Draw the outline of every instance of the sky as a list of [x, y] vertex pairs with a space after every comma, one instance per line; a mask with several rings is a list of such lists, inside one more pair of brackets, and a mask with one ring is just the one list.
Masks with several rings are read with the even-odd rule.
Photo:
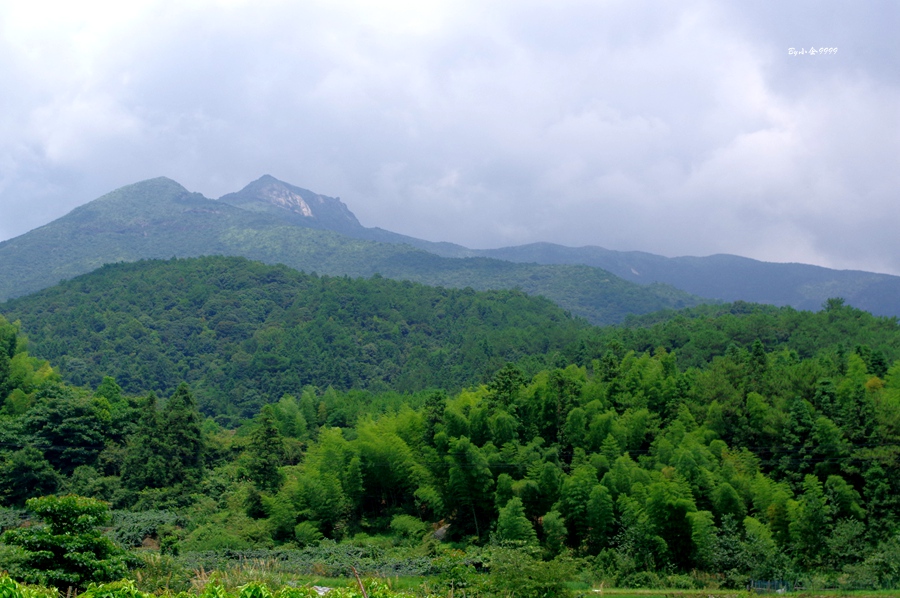
[[450, 241], [478, 249], [543, 241], [649, 252], [670, 256], [731, 253], [768, 261], [796, 262], [900, 274], [900, 45], [900, 4], [894, 0], [576, 1], [486, 0], [415, 1], [138, 1], [0, 2], [0, 241], [22, 234], [123, 185], [164, 175], [212, 199], [236, 190], [264, 174], [344, 201], [362, 223], [434, 241]]

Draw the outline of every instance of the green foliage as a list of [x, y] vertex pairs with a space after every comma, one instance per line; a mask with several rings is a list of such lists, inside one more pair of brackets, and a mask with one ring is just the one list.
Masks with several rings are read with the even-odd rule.
[[846, 568], [857, 582], [866, 587], [877, 589], [896, 589], [900, 584], [900, 536], [896, 535], [880, 543], [876, 549], [860, 564], [847, 566]]
[[[107, 533], [128, 546], [143, 545], [179, 554], [177, 571], [160, 560], [150, 578], [172, 575], [172, 588], [187, 589], [190, 570], [231, 567], [235, 559], [273, 558], [302, 570], [343, 574], [361, 563], [392, 576], [398, 570], [441, 575], [465, 592], [500, 591], [475, 571], [490, 564], [493, 547], [516, 546], [528, 551], [520, 565], [542, 580], [548, 560], [572, 554], [591, 559], [597, 576], [615, 583], [689, 585], [705, 580], [737, 589], [750, 578], [779, 579], [805, 577], [864, 580], [871, 588], [891, 578], [888, 560], [900, 513], [900, 362], [884, 367], [897, 354], [898, 326], [837, 306], [821, 314], [739, 308], [736, 313], [690, 312], [693, 337], [681, 338], [670, 317], [648, 327], [589, 331], [578, 343], [535, 360], [497, 366], [496, 373], [462, 391], [380, 392], [290, 385], [290, 393], [266, 394], [250, 389], [232, 397], [256, 416], [229, 430], [230, 416], [201, 421], [191, 388], [182, 385], [160, 406], [152, 395], [135, 400], [112, 379], [102, 379], [94, 393], [49, 380], [26, 390], [16, 381], [27, 410], [5, 412], [0, 430], [0, 472], [7, 482], [6, 505], [25, 501], [20, 480], [54, 480], [59, 487], [111, 498], [118, 508], [150, 509], [115, 520]], [[280, 339], [283, 330], [275, 327], [237, 344], [252, 360], [263, 343]], [[667, 343], [694, 344], [695, 365], [685, 365]], [[854, 352], [827, 343], [832, 338], [859, 339]], [[801, 353], [808, 334], [824, 342], [812, 354]], [[19, 571], [23, 555], [7, 545], [4, 553]], [[472, 301], [468, 319], [489, 305], [472, 293]], [[328, 289], [332, 280], [310, 277], [305, 284]], [[334, 296], [329, 313], [354, 301]], [[450, 546], [466, 551], [445, 561]], [[785, 329], [774, 337], [767, 330], [777, 324]], [[198, 380], [197, 393], [212, 392]]]
[[541, 517], [541, 526], [543, 534], [543, 542], [545, 550], [548, 556], [555, 557], [562, 553], [565, 548], [568, 533], [565, 525], [565, 521], [558, 511], [552, 511]]
[[248, 468], [250, 480], [262, 490], [276, 491], [283, 481], [283, 476], [279, 469], [284, 459], [284, 445], [283, 440], [276, 426], [273, 410], [270, 406], [265, 406], [257, 419], [257, 426], [251, 435], [250, 444], [248, 448], [249, 459]]
[[323, 538], [322, 534], [314, 523], [309, 521], [302, 521], [295, 526], [294, 531], [294, 535], [297, 545], [301, 547], [318, 544]]
[[56, 469], [66, 475], [71, 474], [77, 466], [94, 464], [105, 445], [105, 430], [111, 423], [109, 404], [103, 399], [98, 399], [69, 387], [54, 384], [45, 386], [36, 393], [34, 406], [26, 412], [22, 421], [24, 433], [31, 435], [37, 445], [54, 447], [44, 455]]
[[98, 531], [97, 527], [108, 520], [108, 504], [93, 499], [71, 495], [62, 497], [52, 496], [28, 499], [26, 507], [43, 520], [46, 525], [9, 530], [2, 535], [3, 542], [23, 548], [22, 576], [26, 581], [59, 587], [84, 588], [89, 581], [107, 581], [121, 578], [126, 572], [124, 552]]
[[473, 532], [479, 536], [487, 531], [488, 523], [492, 517], [490, 490], [494, 483], [488, 462], [481, 451], [467, 437], [463, 436], [451, 441], [447, 461], [449, 467], [447, 483], [448, 494], [444, 502], [458, 513], [457, 521], [459, 529], [464, 532]]
[[0, 598], [57, 598], [57, 593], [51, 588], [24, 585], [17, 582], [6, 574], [0, 574]]
[[830, 527], [831, 520], [831, 509], [826, 500], [822, 485], [815, 476], [807, 475], [804, 480], [803, 485], [804, 491], [796, 507], [796, 512], [790, 525], [790, 533], [796, 549], [805, 565], [809, 566], [818, 564], [824, 555], [825, 543], [825, 537], [822, 532]]
[[516, 497], [509, 500], [507, 504], [499, 510], [494, 539], [500, 546], [529, 546], [537, 544], [537, 536], [533, 526], [525, 515], [521, 499]]
[[142, 402], [139, 421], [134, 432], [130, 437], [122, 469], [122, 481], [125, 486], [135, 490], [165, 486], [166, 472], [166, 447], [164, 439], [165, 430], [156, 406], [157, 399], [153, 393], [149, 393]]
[[141, 546], [146, 537], [155, 537], [162, 539], [164, 531], [184, 523], [184, 518], [173, 512], [160, 510], [135, 512], [120, 510], [110, 511], [110, 518], [108, 536], [118, 544], [127, 547], [134, 547]]
[[181, 384], [166, 403], [162, 411], [158, 410], [155, 394], [151, 393], [142, 401], [140, 418], [125, 448], [122, 469], [122, 480], [124, 487], [137, 492], [123, 500], [131, 506], [135, 503], [147, 507], [165, 508], [183, 503], [185, 497], [202, 478], [204, 469], [204, 454], [206, 447], [199, 413], [191, 392], [186, 384]]
[[393, 533], [396, 534], [402, 543], [414, 545], [421, 543], [427, 529], [427, 525], [420, 520], [412, 516], [403, 514], [394, 516], [391, 520], [390, 528]]
[[167, 486], [180, 486], [189, 487], [198, 482], [202, 476], [204, 442], [201, 430], [201, 421], [195, 400], [187, 384], [182, 383], [166, 403], [162, 414], [163, 428], [163, 436], [166, 446], [165, 454], [166, 458], [167, 475], [165, 479]]
[[85, 598], [151, 598], [152, 594], [142, 592], [135, 587], [134, 581], [130, 580], [122, 580], [109, 583], [101, 584], [92, 584], [83, 592], [79, 595]]
[[499, 595], [521, 598], [567, 598], [573, 595], [566, 584], [575, 578], [578, 562], [565, 555], [561, 555], [549, 561], [544, 561], [532, 555], [531, 550], [495, 548], [491, 551], [489, 564], [490, 570], [490, 588]]
[[42, 452], [33, 447], [26, 447], [20, 450], [7, 454], [0, 453], [0, 498], [6, 504], [20, 507], [24, 505], [27, 499], [52, 493], [58, 488], [60, 476], [57, 472], [45, 458]]
[[378, 278], [367, 280], [306, 275], [281, 266], [267, 266], [237, 258], [212, 257], [108, 266], [80, 280], [5, 304], [1, 311], [21, 320], [39, 354], [59, 362], [68, 379], [77, 384], [98, 384], [103, 376], [84, 363], [103, 363], [104, 375], [113, 376], [126, 392], [172, 393], [181, 379], [195, 380], [203, 410], [237, 419], [253, 417], [263, 405], [309, 384], [321, 387], [417, 390], [433, 387], [456, 388], [485, 379], [505, 363], [561, 349], [587, 327], [546, 300], [529, 297], [519, 291], [480, 292], [436, 288]]

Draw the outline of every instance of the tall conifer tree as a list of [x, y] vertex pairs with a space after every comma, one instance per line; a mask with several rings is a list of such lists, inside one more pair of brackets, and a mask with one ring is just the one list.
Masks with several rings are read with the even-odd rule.
[[202, 476], [203, 440], [200, 415], [195, 400], [186, 383], [181, 383], [164, 407], [163, 420], [166, 459], [168, 475], [167, 486], [188, 486], [199, 481]]
[[271, 405], [265, 405], [257, 419], [258, 425], [252, 434], [248, 451], [249, 455], [249, 461], [248, 468], [251, 479], [259, 490], [276, 491], [282, 482], [282, 476], [279, 468], [283, 462], [284, 454], [283, 438], [276, 427]]

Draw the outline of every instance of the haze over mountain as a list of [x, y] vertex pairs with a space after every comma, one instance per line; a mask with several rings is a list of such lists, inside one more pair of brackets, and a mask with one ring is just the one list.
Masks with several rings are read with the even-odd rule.
[[627, 314], [696, 305], [701, 297], [726, 301], [742, 300], [816, 310], [827, 298], [841, 296], [850, 304], [878, 315], [900, 316], [900, 277], [856, 271], [842, 271], [801, 264], [768, 263], [732, 255], [669, 258], [642, 252], [619, 252], [596, 247], [573, 248], [546, 243], [482, 250], [418, 239], [378, 228], [365, 228], [341, 199], [330, 197], [277, 180], [267, 174], [238, 191], [214, 200], [189, 191], [171, 179], [157, 178], [120, 188], [44, 226], [0, 244], [0, 300], [24, 295], [112, 262], [219, 254], [243, 256], [269, 263], [283, 263], [297, 269], [335, 275], [370, 276], [376, 274], [428, 284], [479, 289], [522, 288], [526, 293], [544, 295], [566, 309], [597, 324], [620, 322]]
[[842, 297], [851, 305], [877, 315], [900, 316], [900, 277], [883, 274], [852, 270], [837, 270], [806, 264], [765, 262], [739, 256], [723, 254], [701, 257], [686, 256], [670, 258], [639, 251], [621, 252], [592, 246], [573, 248], [547, 243], [539, 243], [520, 246], [478, 251], [478, 255], [517, 262], [531, 262], [545, 264], [578, 263], [602, 268], [630, 281], [643, 284], [654, 282], [669, 284], [690, 293], [727, 302], [739, 300], [783, 306], [789, 305], [798, 309], [818, 310], [829, 297]]
[[[271, 177], [262, 177], [239, 192], [214, 200], [192, 193], [171, 179], [157, 178], [123, 187], [79, 208], [49, 224], [0, 244], [0, 299], [22, 296], [97, 268], [106, 263], [153, 258], [192, 257], [203, 255], [235, 255], [270, 263], [281, 263], [306, 272], [367, 277], [375, 275], [455, 288], [471, 287], [477, 290], [519, 288], [528, 294], [545, 296], [572, 313], [599, 325], [621, 321], [629, 314], [695, 305], [703, 300], [666, 285], [641, 286], [587, 265], [544, 265], [517, 263], [481, 257], [458, 259], [443, 257], [406, 244], [375, 242], [364, 237], [395, 238], [387, 231], [364, 229], [341, 201], [280, 182]], [[334, 229], [353, 234], [356, 238], [337, 233]]]
[[[471, 249], [452, 243], [436, 243], [380, 229], [363, 227], [340, 200], [319, 195], [264, 176], [237, 193], [222, 196], [221, 200], [249, 209], [279, 215], [292, 223], [319, 228], [327, 228], [358, 238], [390, 243], [404, 243], [444, 257], [486, 257], [520, 263], [553, 264], [579, 264], [601, 268], [629, 281], [641, 284], [664, 283], [696, 295], [729, 302], [739, 300], [816, 310], [830, 297], [842, 297], [850, 304], [878, 315], [900, 316], [900, 277], [852, 270], [837, 270], [805, 264], [764, 262], [739, 256], [723, 254], [704, 257], [689, 256], [670, 258], [639, 251], [623, 252], [592, 246], [574, 248], [550, 243], [540, 243], [486, 250]], [[313, 211], [305, 204], [298, 206], [304, 199], [318, 207]]]
[[251, 212], [274, 215], [292, 224], [341, 232], [354, 232], [363, 228], [354, 215], [340, 199], [325, 196], [280, 181], [269, 175], [265, 175], [237, 192], [224, 195], [218, 200]]

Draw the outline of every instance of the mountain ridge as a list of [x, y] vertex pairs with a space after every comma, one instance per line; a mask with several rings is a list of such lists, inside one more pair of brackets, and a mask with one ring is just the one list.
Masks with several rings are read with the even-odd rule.
[[295, 224], [339, 232], [359, 230], [363, 228], [356, 217], [340, 199], [319, 194], [281, 181], [267, 174], [252, 182], [239, 191], [223, 195], [218, 201], [253, 212], [258, 212], [280, 216]]
[[817, 310], [829, 297], [842, 296], [853, 306], [882, 316], [900, 316], [900, 276], [856, 270], [841, 270], [800, 263], [766, 262], [732, 254], [715, 254], [703, 257], [693, 256], [666, 257], [639, 251], [622, 252], [594, 246], [572, 248], [550, 243], [534, 243], [525, 245], [478, 251], [480, 255], [517, 262], [530, 262], [548, 264], [579, 263], [605, 269], [627, 280], [643, 284], [654, 282], [669, 284], [693, 294], [728, 302], [739, 300], [783, 306], [788, 305], [800, 309]]
[[[0, 244], [0, 300], [21, 296], [114, 262], [220, 255], [241, 256], [271, 264], [282, 263], [298, 270], [366, 278], [379, 273], [388, 278], [408, 280], [430, 285], [481, 290], [518, 288], [529, 294], [545, 296], [572, 313], [599, 325], [622, 321], [627, 315], [697, 305], [702, 299], [669, 287], [642, 287], [590, 266], [520, 264], [488, 258], [445, 258], [407, 244], [391, 244], [352, 237], [322, 226], [338, 219], [345, 228], [356, 228], [335, 199], [331, 215], [317, 222], [280, 205], [266, 205], [267, 197], [257, 192], [273, 181], [266, 180], [227, 201], [215, 200], [190, 192], [172, 179], [156, 178], [117, 189], [36, 230]], [[306, 190], [284, 184], [281, 188], [298, 195]], [[321, 201], [312, 198], [318, 207], [329, 203], [324, 195]], [[248, 210], [229, 202], [260, 207]]]
[[[606, 275], [574, 268], [580, 266], [598, 269], [625, 282], [640, 284], [660, 301], [659, 309], [695, 304], [701, 296], [716, 301], [747, 301], [816, 310], [829, 298], [840, 296], [853, 306], [884, 316], [900, 316], [900, 277], [855, 270], [837, 270], [806, 264], [765, 262], [735, 255], [665, 257], [642, 251], [615, 251], [596, 246], [570, 247], [544, 242], [492, 249], [472, 249], [449, 242], [433, 242], [374, 227], [364, 227], [344, 202], [264, 175], [238, 191], [213, 199], [191, 192], [172, 179], [159, 177], [125, 186], [71, 211], [65, 216], [21, 236], [0, 243], [0, 300], [29, 293], [108, 263], [148, 258], [189, 257], [214, 254], [241, 255], [271, 263], [283, 262], [295, 268], [338, 275], [367, 276], [377, 274], [431, 284], [471, 286], [478, 289], [497, 288], [502, 282], [553, 298], [558, 304], [596, 323], [610, 323], [609, 317], [621, 318], [624, 310], [600, 310], [586, 306]], [[581, 276], [586, 271], [591, 279], [587, 287], [575, 285], [577, 298], [566, 290], [549, 288], [548, 275], [567, 288], [566, 276]], [[498, 260], [508, 264], [496, 281], [497, 264], [477, 260]], [[655, 282], [684, 292], [678, 299], [670, 290], [651, 286]], [[643, 313], [654, 301], [642, 301], [633, 313]], [[51, 258], [37, 269], [41, 252]], [[470, 261], [444, 263], [431, 257]], [[481, 269], [466, 278], [466, 267]], [[526, 273], [528, 263], [542, 268]]]

